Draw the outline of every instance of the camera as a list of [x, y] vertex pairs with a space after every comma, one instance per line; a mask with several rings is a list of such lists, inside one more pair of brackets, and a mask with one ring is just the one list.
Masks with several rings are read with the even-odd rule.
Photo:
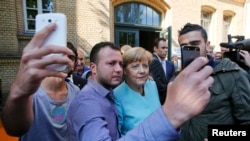
[[[240, 50], [250, 51], [250, 39], [245, 39], [245, 37], [243, 36], [238, 36], [240, 35], [235, 36], [231, 36], [229, 33], [228, 38], [228, 43], [220, 43], [221, 48], [222, 47], [229, 48], [229, 51], [228, 52], [224, 52], [223, 56], [224, 58], [228, 58], [232, 61], [236, 62], [237, 64], [243, 68], [245, 68], [246, 67], [244, 63], [243, 64], [241, 60], [245, 60], [244, 59], [239, 53]], [[233, 43], [232, 39], [236, 39]]]
[[[229, 33], [228, 38], [228, 43], [220, 43], [220, 46], [223, 47], [229, 48], [230, 51], [236, 50], [235, 51], [243, 50], [250, 51], [250, 39], [243, 39], [246, 37], [242, 36], [231, 36]], [[232, 40], [234, 37], [236, 40], [234, 43]]]

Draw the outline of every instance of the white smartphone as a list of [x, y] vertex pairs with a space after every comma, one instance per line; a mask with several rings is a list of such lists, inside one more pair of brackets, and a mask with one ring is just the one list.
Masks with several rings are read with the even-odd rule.
[[[42, 45], [42, 46], [49, 45], [57, 45], [66, 47], [67, 39], [67, 22], [66, 17], [64, 14], [60, 13], [44, 13], [42, 14], [38, 14], [36, 17], [36, 32], [38, 32], [44, 28], [46, 26], [51, 23], [56, 23], [57, 25], [57, 26], [53, 32], [46, 38]], [[49, 69], [51, 69], [59, 71], [64, 71], [67, 67], [66, 65], [58, 64], [53, 64], [46, 67]], [[54, 55], [64, 55], [62, 54], [51, 54], [44, 57], [51, 57]]]

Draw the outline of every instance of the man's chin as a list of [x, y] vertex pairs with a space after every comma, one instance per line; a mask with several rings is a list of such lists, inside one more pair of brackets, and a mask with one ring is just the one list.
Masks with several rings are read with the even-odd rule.
[[112, 85], [115, 86], [119, 85], [121, 83], [121, 79], [117, 80], [113, 80], [112, 82]]
[[76, 70], [81, 70], [82, 72], [83, 68], [84, 67], [76, 67]]

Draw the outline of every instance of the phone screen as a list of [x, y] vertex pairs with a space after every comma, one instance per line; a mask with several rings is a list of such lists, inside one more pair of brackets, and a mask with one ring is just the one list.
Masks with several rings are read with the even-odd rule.
[[199, 47], [195, 46], [185, 46], [187, 45], [181, 47], [181, 59], [182, 69], [183, 69], [187, 66], [196, 58], [200, 56], [200, 51]]

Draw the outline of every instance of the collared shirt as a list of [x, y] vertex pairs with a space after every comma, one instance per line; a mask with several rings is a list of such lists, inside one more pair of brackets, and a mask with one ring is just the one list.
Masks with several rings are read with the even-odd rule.
[[77, 140], [100, 140], [109, 138], [113, 140], [118, 140], [119, 136], [117, 124], [117, 117], [114, 102], [108, 98], [111, 91], [106, 89], [91, 79], [89, 79], [87, 85], [81, 90], [79, 94], [76, 98], [72, 103], [68, 112], [68, 119], [67, 121], [70, 127], [69, 126], [70, 137]]
[[[87, 84], [81, 91], [74, 100], [69, 108], [67, 120], [70, 139], [72, 141], [111, 141], [118, 140], [119, 136], [118, 128], [117, 117], [114, 104], [107, 96], [111, 92], [92, 80], [90, 78]], [[129, 141], [140, 140], [158, 141], [175, 140], [178, 138], [179, 134], [172, 126], [169, 122], [161, 108], [159, 108], [143, 122], [137, 126], [120, 139], [119, 140]]]
[[157, 55], [159, 54], [154, 53], [157, 57], [161, 63], [164, 71], [165, 72], [165, 76], [167, 80], [167, 76], [166, 73], [167, 75], [167, 71], [166, 68], [167, 70], [166, 65], [166, 60], [164, 59], [165, 60], [161, 60], [161, 58]]
[[165, 77], [166, 75], [166, 60], [162, 60], [161, 62], [163, 69], [165, 73]]
[[207, 54], [208, 61], [209, 59], [208, 65], [212, 67], [212, 68], [216, 68], [214, 67], [216, 66], [220, 63], [219, 62], [218, 60], [214, 60], [214, 58], [212, 56], [208, 55]]

